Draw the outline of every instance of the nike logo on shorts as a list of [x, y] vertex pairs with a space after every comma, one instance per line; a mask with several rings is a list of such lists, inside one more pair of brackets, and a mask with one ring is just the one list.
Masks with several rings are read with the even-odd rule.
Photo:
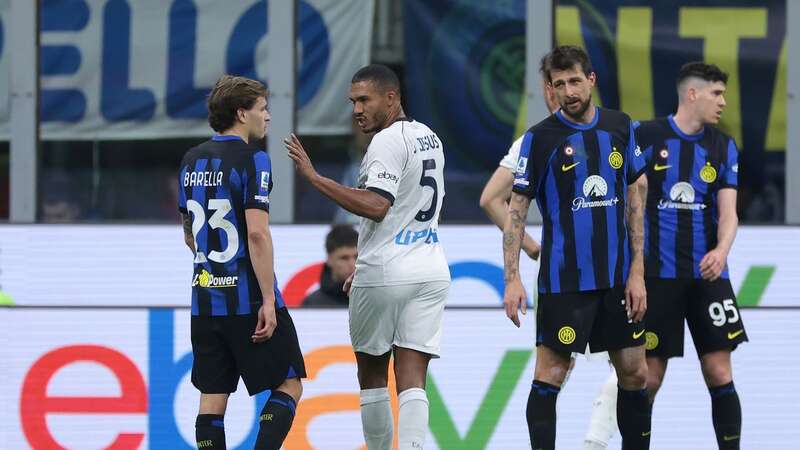
[[728, 339], [731, 340], [735, 339], [737, 337], [743, 333], [744, 331], [745, 330], [741, 329], [735, 332], [729, 332], [727, 335]]
[[663, 165], [655, 164], [654, 166], [654, 170], [657, 171], [663, 171], [673, 166], [670, 165]]
[[633, 335], [633, 339], [639, 339], [645, 332], [645, 330], [641, 330], [640, 332], [634, 332]]
[[738, 435], [730, 436], [724, 435], [723, 438], [724, 441], [731, 441], [739, 439], [741, 437]]

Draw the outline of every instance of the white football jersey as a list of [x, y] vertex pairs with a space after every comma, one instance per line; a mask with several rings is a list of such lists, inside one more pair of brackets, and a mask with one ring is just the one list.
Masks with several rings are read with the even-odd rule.
[[359, 187], [376, 192], [390, 200], [392, 205], [381, 223], [365, 218], [361, 218], [358, 242], [358, 254], [353, 286], [384, 286], [450, 280], [449, 268], [438, 236], [438, 223], [445, 193], [443, 175], [444, 163], [443, 144], [436, 134], [425, 125], [417, 121], [402, 119], [375, 134], [362, 161], [359, 176]]
[[524, 135], [521, 136], [511, 144], [507, 154], [503, 158], [500, 162], [499, 166], [507, 169], [512, 172], [516, 171], [518, 162], [521, 145]]

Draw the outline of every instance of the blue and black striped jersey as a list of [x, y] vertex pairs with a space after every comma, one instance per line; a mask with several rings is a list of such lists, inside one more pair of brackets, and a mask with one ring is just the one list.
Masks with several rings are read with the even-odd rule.
[[[179, 182], [179, 211], [190, 215], [196, 250], [192, 281], [192, 314], [203, 316], [239, 315], [255, 313], [264, 300], [249, 258], [245, 209], [255, 208], [269, 211], [269, 196], [273, 183], [270, 158], [266, 152], [247, 144], [237, 136], [214, 136], [213, 138], [189, 150], [181, 163]], [[275, 280], [273, 287], [278, 307], [285, 306]]]
[[635, 141], [632, 122], [628, 116], [619, 111], [597, 108], [594, 121], [589, 124], [577, 124], [570, 121], [558, 111], [530, 129], [524, 136], [513, 187], [514, 192], [535, 198], [543, 219], [541, 259], [538, 284], [540, 293], [562, 293], [603, 289], [624, 284], [628, 275], [630, 256], [625, 210], [627, 186], [635, 181], [644, 171], [644, 161]]
[[[714, 127], [708, 125], [699, 134], [691, 135], [684, 134], [670, 117], [643, 122], [637, 131], [637, 137], [647, 162], [648, 190], [645, 225], [645, 267], [647, 276], [662, 278], [701, 278], [699, 263], [705, 254], [717, 246], [717, 226], [719, 216], [717, 198], [719, 190], [725, 188], [737, 189], [738, 179], [738, 151], [734, 140]], [[727, 266], [720, 277], [728, 278]]]

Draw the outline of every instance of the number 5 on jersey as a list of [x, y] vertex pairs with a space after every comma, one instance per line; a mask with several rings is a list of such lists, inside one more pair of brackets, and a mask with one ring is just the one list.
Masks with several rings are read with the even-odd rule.
[[420, 183], [421, 186], [430, 186], [433, 190], [433, 194], [429, 208], [425, 210], [421, 210], [415, 215], [415, 220], [422, 222], [428, 221], [434, 217], [438, 201], [438, 186], [436, 180], [433, 176], [426, 175], [427, 171], [436, 169], [436, 163], [434, 159], [423, 160], [423, 167]]

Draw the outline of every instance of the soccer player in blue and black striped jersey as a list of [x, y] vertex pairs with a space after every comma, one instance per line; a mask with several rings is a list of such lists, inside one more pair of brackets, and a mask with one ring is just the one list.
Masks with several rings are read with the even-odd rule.
[[646, 159], [649, 190], [646, 208], [646, 286], [650, 294], [647, 318], [646, 348], [649, 372], [648, 387], [653, 400], [663, 380], [669, 358], [683, 356], [684, 320], [688, 322], [704, 376], [712, 398], [712, 416], [719, 449], [739, 449], [742, 410], [732, 380], [731, 351], [747, 338], [729, 278], [726, 260], [735, 237], [738, 221], [736, 209], [738, 164], [736, 142], [715, 127], [725, 106], [724, 94], [728, 75], [714, 65], [696, 62], [682, 66], [677, 79], [679, 102], [677, 113], [664, 118], [643, 122], [637, 131], [640, 146]]
[[218, 134], [187, 152], [181, 164], [180, 173], [179, 208], [183, 218], [185, 242], [193, 253], [194, 272], [192, 280], [191, 337], [193, 353], [192, 383], [201, 393], [199, 412], [196, 422], [197, 447], [204, 449], [225, 449], [224, 416], [229, 394], [235, 391], [241, 376], [250, 396], [271, 389], [271, 395], [260, 414], [260, 426], [255, 449], [279, 449], [290, 428], [302, 390], [300, 379], [305, 377], [304, 363], [294, 326], [285, 306], [274, 275], [273, 248], [269, 227], [269, 196], [273, 182], [269, 155], [252, 142], [265, 136], [270, 117], [267, 107], [267, 90], [261, 82], [242, 77], [222, 76], [208, 97], [209, 123]]
[[530, 129], [523, 138], [504, 232], [505, 288], [504, 302], [507, 316], [519, 327], [518, 308], [525, 312], [525, 292], [518, 273], [519, 253], [528, 209], [532, 198], [536, 198], [543, 220], [537, 315], [537, 352], [535, 372], [527, 407], [527, 420], [533, 449], [555, 449], [556, 399], [569, 366], [570, 352], [585, 352], [588, 343], [592, 352], [607, 350], [618, 374], [617, 418], [624, 449], [647, 449], [650, 441], [650, 407], [647, 400], [643, 318], [646, 308], [643, 256], [643, 217], [647, 186], [642, 155], [637, 149], [632, 120], [622, 112], [594, 107], [591, 92], [596, 80], [586, 51], [575, 46], [560, 46], [547, 55], [547, 77], [560, 105], [560, 109]]

